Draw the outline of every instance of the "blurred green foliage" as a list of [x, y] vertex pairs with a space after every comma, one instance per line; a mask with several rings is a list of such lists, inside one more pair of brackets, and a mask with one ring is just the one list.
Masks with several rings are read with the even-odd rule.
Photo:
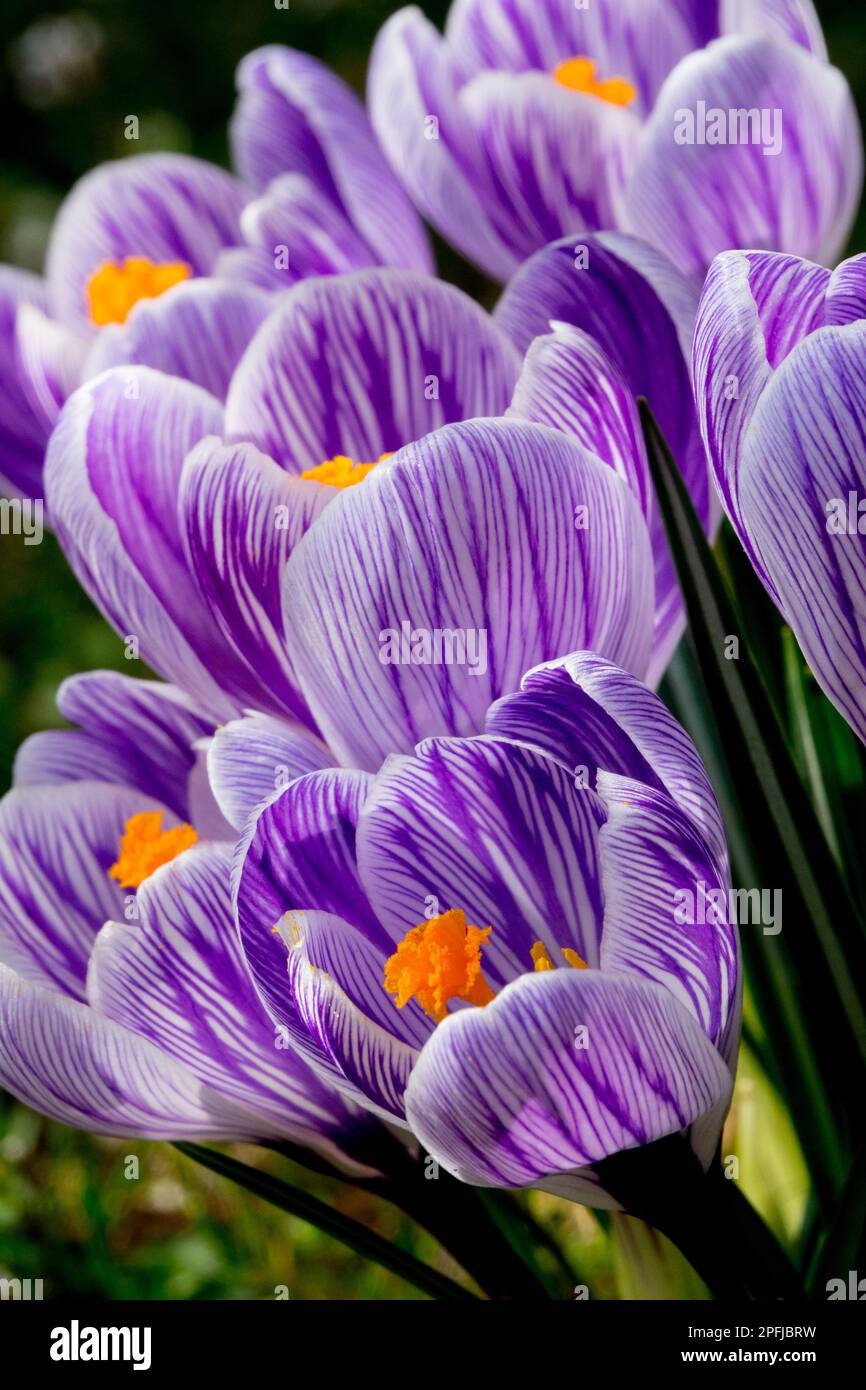
[[[39, 270], [55, 210], [73, 182], [96, 163], [131, 152], [122, 132], [125, 115], [139, 115], [141, 139], [133, 149], [175, 149], [227, 164], [226, 124], [234, 101], [233, 71], [242, 54], [263, 43], [282, 42], [318, 55], [361, 91], [371, 42], [382, 21], [398, 6], [386, 0], [292, 0], [287, 10], [268, 0], [187, 0], [183, 4], [106, 0], [48, 6], [30, 0], [3, 0], [0, 26], [0, 259]], [[400, 1299], [421, 1297], [391, 1275], [196, 1167], [167, 1145], [98, 1139], [53, 1125], [0, 1095], [0, 1276], [44, 1279], [46, 1298], [69, 1293], [94, 1299], [272, 1298], [277, 1285], [287, 1285], [291, 1299]], [[53, 697], [60, 680], [76, 671], [104, 666], [144, 674], [124, 661], [122, 645], [75, 583], [54, 540], [48, 535], [41, 546], [25, 547], [20, 536], [0, 539], [0, 791], [8, 784], [15, 749], [28, 733], [58, 723]], [[592, 1214], [536, 1192], [530, 1198], [535, 1214], [547, 1224], [596, 1298], [641, 1297], [654, 1286], [658, 1241], [635, 1228], [606, 1231]], [[749, 1165], [760, 1186], [748, 1194], [782, 1234], [795, 1227], [805, 1181], [784, 1115], [778, 1115], [766, 1148], [771, 1096], [762, 1097], [761, 1159]], [[294, 1179], [453, 1276], [459, 1274], [433, 1241], [395, 1211], [350, 1188], [296, 1172]], [[866, 102], [866, 13], [848, 0], [825, 0], [818, 4], [834, 60], [848, 75], [863, 113]], [[440, 271], [488, 304], [495, 293], [489, 283], [439, 243]], [[739, 1148], [750, 1137], [754, 1091], [765, 1083], [748, 1069], [730, 1122]], [[662, 1250], [668, 1296], [700, 1296], [701, 1289], [670, 1247]], [[238, 1147], [237, 1155], [281, 1173], [282, 1159]], [[441, 24], [448, 0], [423, 0], [426, 13]], [[125, 1177], [126, 1155], [139, 1156], [140, 1177]], [[852, 245], [864, 245], [862, 210]]]

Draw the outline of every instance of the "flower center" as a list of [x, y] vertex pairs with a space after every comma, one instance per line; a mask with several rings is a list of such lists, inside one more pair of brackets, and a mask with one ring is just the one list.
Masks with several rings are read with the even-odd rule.
[[569, 59], [557, 66], [553, 73], [554, 79], [562, 85], [571, 89], [593, 95], [612, 104], [624, 107], [630, 105], [637, 96], [636, 88], [627, 79], [617, 76], [601, 80], [596, 79], [594, 61], [588, 57], [578, 56]]
[[106, 262], [91, 275], [87, 283], [87, 293], [90, 318], [95, 325], [102, 326], [111, 323], [124, 323], [135, 304], [141, 299], [158, 297], [167, 290], [190, 277], [191, 267], [183, 262], [156, 263], [145, 257], [128, 257], [122, 263]]
[[162, 831], [162, 812], [140, 812], [126, 821], [117, 861], [107, 873], [123, 887], [136, 888], [162, 865], [169, 862], [198, 841], [198, 834], [188, 823]]
[[[386, 963], [384, 983], [387, 992], [394, 995], [396, 1006], [402, 1009], [413, 997], [437, 1024], [447, 1016], [449, 1002], [454, 998], [483, 1008], [496, 996], [482, 974], [481, 953], [491, 933], [492, 927], [480, 928], [467, 922], [465, 913], [459, 909], [452, 909], [411, 929]], [[530, 950], [535, 972], [556, 968], [544, 944], [538, 941]], [[590, 968], [572, 948], [562, 948], [562, 953], [569, 965], [583, 969]]]
[[340, 455], [302, 472], [301, 477], [305, 479], [315, 481], [341, 489], [353, 486], [363, 481], [377, 464], [391, 457], [393, 453], [384, 453], [377, 461], [366, 463], [357, 463], [348, 456]]

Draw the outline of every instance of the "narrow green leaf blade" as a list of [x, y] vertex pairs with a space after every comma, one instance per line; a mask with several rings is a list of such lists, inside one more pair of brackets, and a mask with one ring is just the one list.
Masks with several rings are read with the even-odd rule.
[[479, 1301], [474, 1294], [387, 1241], [366, 1227], [336, 1211], [314, 1196], [215, 1150], [188, 1142], [178, 1142], [174, 1146], [192, 1160], [235, 1183], [283, 1210], [308, 1222], [364, 1257], [374, 1261], [435, 1299], [449, 1301]]
[[[640, 402], [641, 416], [653, 478], [683, 594], [702, 677], [710, 693], [731, 782], [747, 812], [750, 845], [761, 879], [753, 885], [784, 890], [785, 943], [767, 957], [778, 987], [807, 993], [810, 1018], [820, 1025], [809, 1030], [809, 1042], [820, 1067], [821, 1082], [832, 1101], [837, 1126], [851, 1117], [850, 1088], [853, 1068], [862, 1081], [866, 1068], [866, 946], [858, 916], [802, 783], [749, 649], [742, 641], [737, 659], [729, 659], [727, 641], [742, 629], [673, 458], [645, 400]], [[848, 1055], [848, 1068], [840, 1068], [840, 1053]], [[833, 1019], [832, 1037], [826, 1022]]]

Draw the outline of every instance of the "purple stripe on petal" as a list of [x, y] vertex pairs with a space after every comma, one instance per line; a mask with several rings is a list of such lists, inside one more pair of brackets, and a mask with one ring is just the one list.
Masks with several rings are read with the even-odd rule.
[[282, 273], [282, 262], [288, 261], [286, 268], [295, 280], [311, 275], [343, 273], [376, 263], [376, 258], [342, 211], [331, 199], [321, 193], [311, 180], [299, 174], [283, 174], [272, 181], [260, 197], [247, 205], [241, 219], [242, 231], [248, 243], [265, 251], [276, 268]]
[[150, 877], [138, 892], [139, 920], [134, 924], [108, 923], [97, 937], [88, 977], [88, 997], [95, 1010], [151, 1042], [190, 1071], [203, 1084], [249, 1110], [255, 1118], [259, 1137], [288, 1139], [340, 1161], [340, 1128], [351, 1128], [352, 1115], [333, 1090], [323, 1085], [292, 1051], [282, 1047], [256, 997], [243, 960], [232, 919], [229, 886], [231, 857], [227, 848], [196, 846]]
[[740, 493], [742, 513], [763, 572], [769, 575], [809, 666], [822, 688], [861, 738], [866, 742], [866, 589], [858, 500], [866, 491], [866, 444], [863, 422], [866, 417], [866, 324], [860, 323], [821, 329], [802, 342], [778, 369], [755, 408], [743, 445]]
[[360, 462], [373, 462], [451, 421], [504, 413], [519, 372], [519, 358], [509, 342], [484, 311], [462, 291], [431, 278], [400, 271], [370, 270], [339, 277], [308, 281], [291, 292], [257, 335], [235, 373], [226, 408], [227, 437], [251, 441], [294, 474], [342, 454]]
[[201, 437], [221, 428], [220, 404], [196, 386], [145, 368], [116, 368], [77, 390], [64, 407], [46, 456], [46, 493], [58, 535], [77, 578], [124, 639], [136, 638], [140, 657], [194, 696], [202, 708], [222, 719], [238, 713], [210, 672], [217, 668], [223, 681], [231, 666], [230, 654], [214, 640], [213, 625], [183, 556], [177, 516], [177, 492], [184, 456]]
[[410, 1125], [429, 1153], [463, 1181], [486, 1185], [520, 1187], [592, 1164], [619, 1151], [645, 1144], [711, 1116], [708, 1138], [715, 1147], [731, 1091], [731, 1076], [721, 1057], [689, 1014], [667, 991], [652, 983], [596, 971], [560, 970], [519, 978], [484, 1009], [463, 1009], [438, 1027], [417, 1061], [405, 1096]]
[[551, 74], [562, 61], [577, 56], [588, 56], [597, 62], [597, 77], [622, 76], [638, 89], [638, 110], [648, 110], [665, 76], [689, 50], [715, 36], [715, 0], [593, 0], [588, 6], [549, 0], [453, 0], [445, 35], [466, 71], [476, 72], [491, 68], [517, 72], [535, 69]]
[[367, 89], [371, 123], [395, 172], [421, 212], [462, 253], [496, 279], [505, 280], [518, 267], [518, 259], [496, 230], [490, 211], [496, 202], [496, 190], [486, 182], [480, 142], [459, 101], [460, 55], [452, 53], [438, 32], [413, 5], [393, 14], [377, 35], [370, 61]]
[[323, 64], [306, 54], [273, 44], [248, 54], [239, 65], [237, 76], [239, 100], [229, 129], [234, 156], [242, 174], [260, 190], [281, 173], [299, 173], [311, 181], [323, 197], [333, 199], [381, 262], [423, 271], [432, 270], [430, 251], [423, 228], [403, 190], [391, 174], [359, 98]]
[[18, 787], [53, 785], [86, 780], [112, 783], [123, 786], [130, 785], [127, 770], [112, 743], [79, 730], [62, 729], [37, 733], [27, 738], [19, 747], [15, 756], [13, 782]]
[[237, 847], [233, 871], [233, 896], [236, 919], [247, 963], [261, 1000], [274, 1021], [291, 1027], [293, 1012], [288, 992], [285, 950], [273, 930], [284, 915], [308, 908], [319, 909], [342, 916], [376, 943], [388, 944], [360, 888], [355, 861], [355, 827], [370, 778], [363, 773], [329, 770], [306, 775], [288, 786], [252, 819]]
[[495, 198], [486, 205], [497, 232], [520, 261], [557, 237], [621, 225], [625, 214], [625, 186], [637, 159], [640, 125], [633, 111], [569, 89], [546, 75], [487, 73], [474, 78], [460, 93], [460, 108], [480, 147], [483, 178], [495, 191]]
[[57, 705], [62, 716], [85, 731], [57, 731], [36, 735], [23, 744], [15, 764], [15, 785], [42, 784], [87, 778], [119, 783], [162, 802], [183, 819], [189, 819], [187, 784], [194, 761], [193, 743], [213, 730], [213, 725], [179, 689], [159, 682], [134, 679], [112, 671], [93, 671], [66, 679], [58, 690]]
[[142, 365], [192, 381], [219, 399], [225, 398], [234, 369], [252, 337], [271, 309], [270, 296], [255, 288], [221, 280], [201, 279], [180, 284], [159, 297], [139, 301], [124, 324], [106, 326], [100, 332], [85, 364], [85, 378], [91, 378], [111, 366]]
[[610, 466], [625, 481], [639, 501], [649, 525], [654, 558], [656, 611], [652, 661], [647, 676], [651, 684], [662, 674], [686, 623], [682, 600], [661, 514], [655, 501], [636, 403], [626, 380], [590, 335], [570, 325], [556, 323], [552, 334], [536, 338], [529, 348], [508, 417], [528, 419], [571, 435]]
[[[135, 790], [97, 782], [75, 782], [62, 785], [22, 787], [9, 792], [0, 803], [0, 935], [11, 940], [29, 961], [27, 977], [78, 998], [83, 998], [87, 963], [96, 932], [107, 919], [123, 917], [126, 892], [107, 873], [117, 859], [126, 820], [138, 812], [164, 809]], [[170, 816], [164, 822], [165, 829], [176, 820]]]
[[241, 242], [239, 219], [247, 194], [242, 184], [222, 169], [184, 154], [143, 154], [100, 165], [82, 178], [68, 195], [55, 222], [47, 256], [47, 276], [52, 310], [64, 323], [88, 322], [86, 284], [91, 275], [108, 261], [121, 262], [128, 257], [145, 257], [156, 262], [186, 262], [194, 275], [208, 275], [221, 249]]
[[723, 34], [768, 34], [792, 40], [820, 58], [827, 58], [826, 44], [817, 13], [811, 0], [720, 0], [721, 30]]
[[[315, 912], [298, 915], [299, 938], [289, 951], [288, 969], [293, 1001], [301, 1025], [309, 1036], [303, 1053], [325, 1079], [391, 1122], [404, 1123], [403, 1095], [419, 1049], [401, 1038], [402, 1027], [385, 1027], [357, 1006], [336, 977], [327, 969], [314, 964], [317, 951], [325, 960], [335, 953], [333, 938], [348, 926], [335, 917]], [[368, 995], [373, 984], [371, 962], [365, 953], [358, 962], [361, 981], [355, 980], [355, 992]]]
[[489, 710], [486, 728], [490, 734], [534, 743], [575, 773], [593, 780], [596, 770], [615, 773], [641, 781], [651, 788], [664, 789], [704, 836], [721, 874], [727, 873], [728, 854], [723, 822], [713, 788], [693, 741], [652, 691], [629, 674], [590, 652], [579, 652], [527, 673], [518, 692], [501, 700]]
[[242, 718], [221, 726], [211, 742], [208, 754], [208, 770], [214, 795], [225, 816], [240, 833], [252, 812], [295, 778], [334, 765], [331, 756], [325, 745], [306, 729], [266, 715], [248, 713]]
[[[720, 39], [682, 61], [665, 84], [644, 132], [641, 154], [628, 191], [629, 226], [668, 255], [685, 274], [701, 273], [717, 253], [736, 246], [785, 250], [824, 264], [835, 260], [846, 241], [861, 192], [863, 164], [862, 141], [851, 92], [841, 73], [787, 40], [758, 36]], [[763, 126], [731, 127], [730, 112], [756, 112]], [[716, 143], [715, 111], [723, 112], [725, 142]]]
[[426, 918], [458, 908], [475, 927], [493, 929], [482, 956], [485, 977], [496, 987], [532, 967], [531, 947], [542, 940], [553, 958], [561, 960], [559, 947], [571, 947], [591, 965], [598, 963], [602, 901], [598, 861], [598, 833], [604, 814], [592, 789], [576, 786], [570, 773], [538, 750], [498, 739], [476, 738], [464, 740], [432, 739], [420, 745], [414, 757], [389, 759], [375, 780], [359, 819], [357, 854], [361, 880], [372, 907], [395, 944]]
[[76, 1001], [18, 976], [0, 964], [0, 1084], [26, 1104], [57, 1121], [100, 1134], [170, 1139], [189, 1138], [255, 1138], [255, 1131], [234, 1126], [210, 1108], [211, 1098], [190, 1073], [148, 1042]]
[[289, 477], [277, 464], [250, 445], [223, 446], [217, 438], [203, 439], [185, 459], [176, 500], [187, 575], [194, 576], [198, 603], [206, 617], [206, 628], [193, 636], [204, 660], [207, 643], [223, 647], [230, 657], [216, 660], [222, 686], [238, 703], [310, 723], [306, 705], [299, 692], [283, 630], [280, 581], [287, 560], [295, 546], [333, 496], [333, 490], [315, 482]]
[[648, 534], [636, 500], [612, 471], [561, 434], [514, 421], [477, 421], [440, 430], [376, 468], [361, 485], [344, 491], [292, 554], [283, 579], [286, 629], [301, 685], [328, 744], [342, 763], [376, 769], [391, 751], [408, 751], [426, 735], [478, 733], [491, 700], [517, 687], [527, 668], [568, 651], [588, 646], [640, 674], [646, 670], [652, 626], [653, 584]]
[[40, 313], [45, 299], [43, 283], [37, 276], [11, 267], [0, 266], [0, 488], [5, 492], [33, 497], [41, 496], [42, 459], [48, 431], [43, 415], [35, 409], [19, 357], [16, 325], [21, 307], [29, 306]]
[[706, 458], [700, 439], [688, 364], [681, 345], [690, 339], [697, 303], [689, 286], [664, 257], [626, 236], [586, 236], [566, 238], [540, 251], [526, 263], [505, 290], [494, 315], [523, 353], [537, 336], [548, 333], [551, 321], [573, 325], [590, 336], [635, 397], [646, 396], [676, 458], [702, 523], [708, 528], [711, 519], [710, 490]]
[[728, 252], [717, 257], [710, 268], [700, 303], [694, 339], [694, 380], [702, 433], [725, 509], [740, 539], [772, 595], [773, 583], [762, 571], [742, 518], [739, 499], [743, 440], [755, 407], [775, 368], [798, 342], [822, 324], [830, 274], [822, 268], [794, 257], [766, 252]]
[[703, 838], [696, 831], [693, 823], [666, 795], [626, 778], [601, 772], [597, 788], [609, 814], [601, 833], [601, 861], [605, 900], [604, 927], [601, 944], [601, 964], [603, 971], [628, 972], [664, 986], [694, 1017], [733, 1069], [739, 1041], [738, 945], [736, 921], [730, 921], [730, 876], [719, 872]]
[[844, 261], [835, 269], [830, 277], [826, 292], [824, 320], [826, 324], [842, 324], [855, 322], [866, 317], [866, 254], [858, 254]]
[[290, 954], [299, 951], [307, 967], [324, 973], [332, 979], [369, 1021], [413, 1048], [420, 1048], [429, 1036], [435, 1025], [414, 999], [398, 1010], [394, 999], [384, 988], [385, 964], [391, 950], [373, 944], [369, 939], [343, 919], [325, 912], [287, 913], [280, 923], [280, 934]]

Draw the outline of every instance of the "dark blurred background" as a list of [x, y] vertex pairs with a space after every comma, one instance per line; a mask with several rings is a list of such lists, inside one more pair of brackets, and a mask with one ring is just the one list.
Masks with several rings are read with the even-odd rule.
[[[43, 0], [2, 0], [0, 11], [0, 259], [39, 271], [56, 206], [77, 178], [103, 160], [152, 149], [185, 151], [226, 164], [226, 125], [234, 100], [233, 70], [244, 53], [266, 42], [282, 42], [318, 55], [362, 92], [368, 53], [378, 26], [399, 6], [384, 0], [290, 0], [290, 9], [277, 9], [272, 0], [130, 0], [48, 5]], [[275, 1284], [289, 1284], [292, 1298], [398, 1298], [412, 1296], [406, 1286], [323, 1238], [302, 1223], [283, 1217], [197, 1169], [165, 1145], [103, 1142], [50, 1124], [0, 1096], [0, 1275], [45, 1279], [47, 1297], [70, 1291], [96, 1298], [272, 1297]], [[47, 534], [42, 546], [25, 547], [17, 537], [0, 545], [0, 792], [7, 786], [15, 749], [27, 733], [57, 723], [53, 693], [66, 674], [107, 665], [130, 672], [118, 640], [72, 579], [54, 540]], [[534, 1193], [536, 1211], [553, 1223], [596, 1297], [636, 1296], [614, 1247], [589, 1213]], [[866, 11], [853, 0], [819, 0], [832, 60], [847, 74], [863, 114], [866, 97]], [[447, 1259], [393, 1211], [375, 1207], [364, 1196], [314, 1180], [310, 1186], [447, 1270]], [[790, 1136], [780, 1115], [775, 1126], [778, 1175], [761, 1147], [766, 1180], [764, 1212], [774, 1203], [777, 1230], [795, 1221], [799, 1190]], [[491, 287], [440, 244], [440, 271], [480, 297], [489, 298]], [[139, 116], [141, 139], [132, 147], [123, 137], [124, 116]], [[427, 15], [441, 25], [449, 0], [422, 0]], [[124, 1177], [124, 1155], [139, 1155], [142, 1175], [132, 1182]], [[680, 1270], [680, 1297], [697, 1292]], [[864, 247], [862, 212], [851, 246]]]

